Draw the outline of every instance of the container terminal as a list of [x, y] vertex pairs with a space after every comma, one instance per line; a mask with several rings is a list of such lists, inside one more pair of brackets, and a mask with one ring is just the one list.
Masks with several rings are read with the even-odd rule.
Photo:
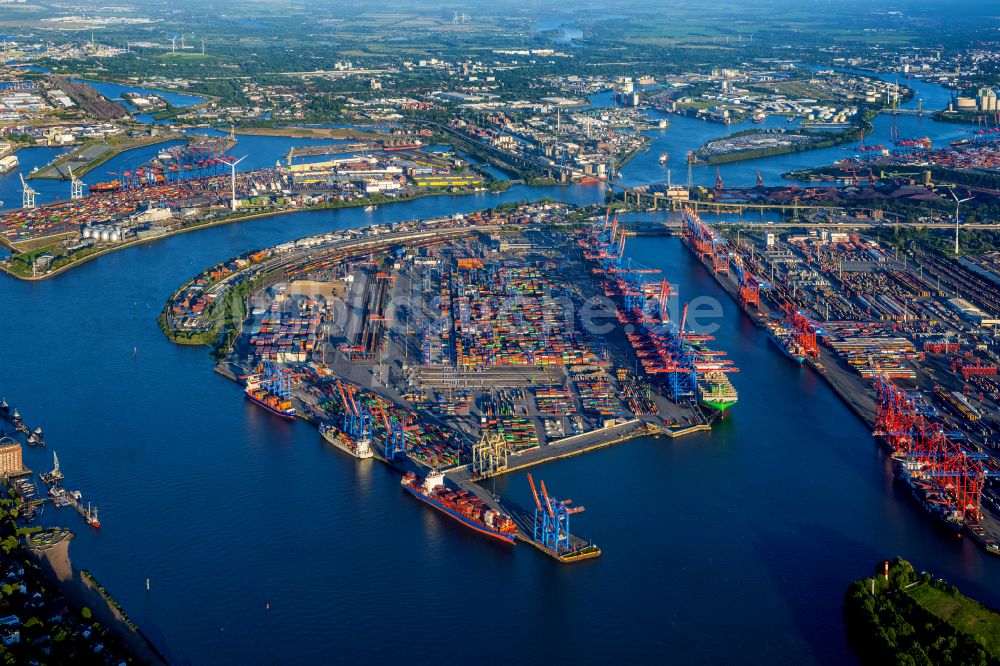
[[[647, 435], [674, 437], [703, 431], [737, 399], [726, 375], [735, 369], [702, 338], [667, 320], [665, 306], [669, 286], [640, 300], [631, 292], [606, 295], [609, 280], [620, 278], [606, 257], [610, 237], [621, 247], [619, 224], [598, 213], [576, 234], [568, 221], [572, 206], [548, 203], [437, 219], [334, 232], [243, 255], [203, 271], [172, 295], [160, 319], [165, 332], [177, 343], [225, 343], [217, 371], [243, 384], [252, 402], [278, 418], [293, 414], [316, 424], [324, 441], [353, 458], [383, 461], [404, 474], [403, 488], [466, 527], [503, 540], [509, 534], [564, 563], [598, 557], [600, 548], [570, 532], [570, 516], [583, 510], [550, 495], [544, 485], [532, 488], [533, 505], [525, 508], [486, 492], [482, 480]], [[219, 328], [233, 304], [243, 308], [238, 332]], [[628, 335], [638, 321], [652, 342], [635, 344]], [[651, 350], [658, 355], [652, 360], [636, 353]]]
[[896, 480], [950, 534], [967, 534], [992, 554], [1000, 554], [1000, 499], [994, 487], [1000, 470], [997, 412], [1000, 407], [1000, 380], [997, 357], [988, 344], [1000, 322], [991, 314], [1000, 311], [1000, 285], [989, 267], [968, 259], [947, 259], [916, 249], [908, 252], [849, 231], [788, 231], [784, 234], [732, 224], [707, 225], [691, 207], [682, 209], [682, 241], [758, 326], [767, 328], [780, 351], [794, 362], [805, 363], [819, 373], [873, 432], [892, 460]]
[[[351, 206], [370, 206], [435, 194], [482, 192], [495, 183], [492, 176], [478, 172], [455, 153], [428, 150], [424, 144], [391, 138], [357, 145], [363, 150], [374, 149], [373, 153], [350, 151], [345, 155], [318, 162], [292, 163], [242, 172], [237, 171], [242, 159], [231, 153], [236, 141], [233, 137], [207, 138], [192, 134], [186, 144], [168, 147], [138, 167], [111, 173], [102, 180], [84, 179], [69, 166], [67, 198], [52, 202], [41, 202], [28, 180], [22, 180], [22, 207], [0, 214], [0, 244], [12, 251], [12, 256], [0, 262], [0, 269], [22, 279], [42, 279], [94, 256], [204, 226], [297, 210]], [[306, 155], [316, 151], [302, 148]]]

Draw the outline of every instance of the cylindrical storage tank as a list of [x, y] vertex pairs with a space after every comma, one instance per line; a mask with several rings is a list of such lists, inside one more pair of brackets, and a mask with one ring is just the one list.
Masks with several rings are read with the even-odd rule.
[[100, 232], [100, 240], [103, 241], [109, 241], [110, 239], [110, 231], [106, 228]]

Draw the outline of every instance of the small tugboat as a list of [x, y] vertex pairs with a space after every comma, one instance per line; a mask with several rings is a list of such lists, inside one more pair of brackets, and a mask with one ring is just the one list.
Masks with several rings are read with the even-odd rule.
[[24, 434], [30, 434], [30, 431], [24, 423], [17, 409], [15, 408], [10, 418], [11, 423], [14, 425], [16, 431], [20, 432]]
[[668, 153], [662, 153], [659, 158], [659, 162], [661, 165], [666, 164], [667, 160], [668, 161], [669, 157]]
[[8, 404], [4, 398], [0, 403], [0, 417], [6, 419], [10, 417], [11, 410]]
[[84, 516], [87, 523], [91, 526], [96, 528], [100, 528], [101, 524], [98, 518], [98, 512], [96, 507], [91, 508], [89, 501], [88, 503], [87, 510]]

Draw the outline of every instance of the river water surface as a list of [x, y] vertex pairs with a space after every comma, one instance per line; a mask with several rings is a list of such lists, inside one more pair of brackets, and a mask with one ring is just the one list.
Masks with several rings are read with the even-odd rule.
[[[333, 229], [448, 214], [546, 195], [582, 204], [601, 201], [600, 187], [515, 188], [502, 195], [428, 198], [366, 212], [356, 209], [290, 214], [204, 230], [113, 253], [51, 280], [27, 284], [0, 276], [0, 310], [6, 323], [0, 354], [0, 390], [33, 426], [45, 428], [48, 450], [25, 450], [26, 463], [37, 472], [49, 469], [51, 450], [58, 452], [68, 488], [80, 490], [101, 508], [102, 529], [87, 529], [75, 514], [48, 507], [42, 521], [78, 531], [70, 553], [75, 565], [91, 571], [174, 658], [199, 664], [411, 661], [572, 662], [844, 663], [854, 661], [844, 638], [840, 600], [850, 580], [869, 573], [874, 561], [901, 554], [993, 605], [1000, 605], [1000, 565], [971, 544], [944, 539], [892, 483], [889, 465], [867, 431], [815, 374], [786, 360], [673, 237], [629, 241], [628, 256], [659, 269], [687, 300], [703, 294], [723, 304], [715, 345], [735, 360], [740, 402], [712, 433], [678, 440], [642, 439], [538, 468], [550, 491], [587, 507], [574, 518], [574, 531], [594, 539], [605, 551], [600, 560], [561, 567], [523, 544], [512, 549], [479, 539], [401, 492], [397, 475], [376, 462], [359, 463], [324, 444], [313, 426], [276, 420], [244, 400], [239, 386], [213, 373], [207, 349], [172, 346], [161, 334], [154, 319], [173, 289], [207, 266], [242, 252]], [[816, 165], [844, 152], [834, 149], [726, 166], [723, 177], [751, 184], [758, 165], [767, 177], [797, 162]], [[656, 139], [675, 156], [723, 127], [672, 117], [672, 127]], [[626, 180], [648, 183], [660, 173], [659, 146], [625, 170]], [[257, 152], [262, 165], [287, 149], [287, 143], [241, 139], [235, 152]], [[498, 479], [496, 491], [526, 506], [530, 500], [523, 473]], [[946, 137], [962, 129], [911, 119]], [[11, 200], [10, 176], [0, 178], [0, 198]]]

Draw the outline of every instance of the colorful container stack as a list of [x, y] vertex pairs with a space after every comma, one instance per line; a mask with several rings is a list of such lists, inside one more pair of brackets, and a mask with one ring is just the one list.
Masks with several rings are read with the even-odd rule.
[[823, 342], [842, 358], [864, 378], [869, 379], [874, 377], [877, 369], [890, 378], [915, 379], [915, 372], [905, 362], [910, 359], [918, 359], [921, 354], [909, 339], [882, 332], [874, 328], [859, 326], [850, 322], [837, 323], [829, 322], [824, 325]]
[[606, 381], [576, 381], [576, 387], [580, 396], [584, 412], [603, 417], [617, 417], [621, 415], [621, 403], [614, 394], [612, 385]]
[[626, 372], [619, 371], [619, 383], [622, 397], [630, 411], [637, 416], [654, 415], [658, 413], [657, 407], [651, 396], [652, 392], [648, 384], [632, 377]]
[[322, 307], [318, 302], [310, 300], [300, 307], [300, 316], [280, 312], [280, 303], [273, 303], [270, 309], [251, 330], [250, 343], [261, 358], [281, 363], [305, 362], [308, 354], [316, 348], [319, 338]]
[[583, 365], [599, 361], [597, 355], [575, 330], [566, 326], [563, 300], [567, 295], [545, 278], [538, 267], [512, 262], [484, 267], [479, 263], [459, 259], [450, 274], [450, 289], [442, 289], [442, 309], [444, 313], [450, 291], [451, 314], [456, 337], [454, 343], [456, 361], [461, 368], [470, 369], [495, 366]]
[[567, 389], [559, 387], [540, 387], [535, 389], [535, 398], [539, 413], [549, 416], [568, 416], [576, 412], [573, 397]]
[[496, 425], [506, 441], [510, 450], [517, 452], [533, 449], [539, 446], [539, 439], [534, 425], [527, 418], [508, 416], [497, 417]]

